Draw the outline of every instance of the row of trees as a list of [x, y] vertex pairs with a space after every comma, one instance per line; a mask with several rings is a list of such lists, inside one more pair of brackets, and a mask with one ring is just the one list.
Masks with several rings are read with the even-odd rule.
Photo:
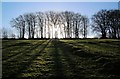
[[93, 31], [100, 32], [101, 33], [101, 37], [104, 38], [108, 37], [109, 38], [120, 38], [120, 10], [102, 10], [93, 15], [92, 20], [93, 23], [92, 24]]
[[[83, 38], [87, 38], [88, 28], [89, 27], [91, 26], [91, 29], [93, 29], [93, 31], [99, 33], [101, 38], [120, 38], [120, 10], [100, 10], [100, 11], [93, 15], [91, 19], [91, 24], [89, 24], [89, 19], [85, 16], [81, 15], [80, 13], [76, 13], [68, 11], [62, 12], [56, 12], [52, 11], [44, 12], [45, 13], [41, 12], [31, 13], [21, 15], [16, 18], [12, 19], [10, 23], [11, 23], [11, 26], [17, 29], [19, 34], [19, 38], [25, 38], [27, 36], [29, 38], [59, 38], [57, 37], [66, 38], [80, 38], [81, 34], [83, 37]], [[7, 33], [4, 28], [3, 34], [3, 38], [4, 38], [8, 37]], [[13, 34], [10, 36], [15, 38], [15, 34]]]
[[63, 12], [59, 12], [49, 11], [44, 13], [42, 12], [30, 13], [22, 15], [19, 16], [19, 17], [12, 19], [10, 23], [11, 23], [11, 26], [16, 28], [19, 32], [19, 38], [25, 38], [25, 33], [28, 37], [29, 38], [33, 38], [31, 39], [35, 38], [35, 36], [38, 38], [57, 38], [61, 36], [63, 38], [79, 38], [81, 34], [82, 35], [84, 39], [85, 38], [87, 37], [87, 33], [88, 23], [89, 21], [87, 17], [86, 16], [82, 16], [81, 14], [68, 11]]

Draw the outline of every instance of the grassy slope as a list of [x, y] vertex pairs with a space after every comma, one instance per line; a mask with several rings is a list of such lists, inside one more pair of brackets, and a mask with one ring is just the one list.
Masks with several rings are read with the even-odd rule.
[[107, 79], [116, 79], [120, 77], [120, 49], [120, 40], [108, 39], [98, 39], [100, 40], [94, 39], [87, 39], [85, 40], [38, 40], [21, 40], [7, 41], [3, 41], [3, 78], [9, 77], [16, 78], [44, 78], [55, 79], [59, 78], [64, 79], [74, 79], [72, 78], [79, 79], [94, 79], [92, 78], [98, 79], [102, 79], [100, 78]]
[[[90, 72], [91, 74], [88, 76], [91, 77], [101, 77], [107, 79], [105, 78], [109, 78], [111, 79], [120, 77], [120, 50], [119, 51], [120, 47], [120, 40], [110, 39], [98, 39], [100, 40], [94, 39], [91, 39], [87, 40], [75, 40], [77, 41], [71, 40], [62, 40], [62, 42], [66, 44], [69, 48], [70, 47], [73, 54], [74, 55], [76, 55], [80, 57], [81, 59], [81, 66], [87, 70], [88, 71], [84, 71], [88, 73], [86, 74], [87, 76]], [[85, 59], [87, 60], [84, 60]]]

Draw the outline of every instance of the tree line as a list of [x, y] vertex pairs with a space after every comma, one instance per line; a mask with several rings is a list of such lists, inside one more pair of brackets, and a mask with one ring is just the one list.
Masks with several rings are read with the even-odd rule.
[[120, 38], [120, 10], [102, 10], [98, 12], [92, 16], [92, 25], [93, 31], [101, 33], [101, 38]]
[[[33, 38], [31, 39], [35, 38], [35, 34], [37, 38], [58, 38], [58, 29], [60, 33], [60, 34], [62, 37], [63, 38], [79, 38], [81, 33], [85, 39], [87, 36], [87, 32], [88, 22], [89, 22], [87, 17], [82, 15], [79, 13], [69, 12], [71, 11], [59, 12], [49, 11], [47, 12], [42, 13], [44, 12], [42, 12], [30, 13], [18, 16], [17, 18], [12, 19], [10, 23], [11, 23], [11, 26], [16, 28], [19, 32], [19, 38], [25, 38], [25, 32], [28, 36], [28, 38]], [[53, 29], [57, 29], [56, 31]]]
[[[99, 33], [101, 38], [120, 38], [120, 10], [101, 10], [92, 16], [91, 21], [92, 21], [91, 24], [87, 16], [84, 16], [79, 13], [75, 13], [70, 11], [59, 12], [51, 11], [43, 12], [29, 13], [21, 15], [17, 16], [19, 17], [13, 18], [10, 22], [11, 26], [17, 29], [19, 34], [19, 38], [24, 39], [26, 34], [29, 39], [40, 38], [58, 38], [60, 34], [62, 37], [63, 38], [80, 38], [81, 34], [83, 38], [87, 38], [88, 30], [89, 30], [88, 27], [91, 27], [93, 31]], [[6, 38], [7, 35], [5, 33], [7, 32], [3, 32]], [[13, 36], [15, 37], [14, 34]]]

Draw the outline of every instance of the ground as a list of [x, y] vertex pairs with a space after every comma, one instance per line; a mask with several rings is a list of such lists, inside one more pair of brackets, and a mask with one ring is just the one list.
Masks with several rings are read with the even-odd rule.
[[2, 78], [23, 79], [25, 78], [30, 79], [120, 79], [120, 40], [114, 39], [85, 39], [69, 40], [65, 40], [52, 39], [48, 40], [3, 40], [2, 51], [2, 66], [3, 64], [2, 73]]

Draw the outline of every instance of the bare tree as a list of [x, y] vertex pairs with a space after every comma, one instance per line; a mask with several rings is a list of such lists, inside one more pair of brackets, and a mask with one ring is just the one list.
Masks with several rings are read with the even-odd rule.
[[102, 35], [101, 39], [102, 38], [106, 38], [107, 30], [108, 27], [107, 22], [107, 10], [102, 10], [97, 13], [98, 14], [93, 15], [92, 20], [93, 23], [92, 28], [93, 26], [93, 31], [100, 32]]
[[82, 19], [81, 18], [82, 16], [78, 13], [77, 12], [74, 16], [74, 32], [75, 38], [79, 38], [81, 25]]
[[8, 32], [6, 28], [2, 28], [2, 38], [7, 39], [8, 37]]
[[46, 19], [47, 23], [46, 23], [48, 30], [48, 37], [49, 39], [51, 35], [50, 32], [50, 17], [49, 12], [45, 12]]
[[31, 38], [31, 32], [30, 34], [31, 30], [31, 25], [30, 18], [31, 20], [30, 15], [31, 14], [24, 14], [24, 17], [27, 25], [26, 26], [28, 34], [28, 38]]
[[89, 22], [89, 19], [85, 16], [83, 16], [82, 19], [82, 23], [83, 25], [81, 31], [82, 29], [82, 32], [83, 38], [87, 38], [87, 31], [89, 24], [88, 26]]
[[28, 38], [34, 38], [35, 33], [36, 21], [36, 15], [33, 13], [28, 13], [30, 14], [25, 14], [24, 16], [27, 26], [26, 25], [28, 33]]
[[19, 36], [21, 39], [21, 30], [19, 22], [17, 19], [12, 19], [10, 22], [11, 26], [15, 28], [19, 31]]
[[42, 12], [37, 12], [37, 20], [39, 21], [37, 21], [40, 33], [41, 38], [43, 38], [43, 23], [44, 19], [43, 14]]
[[55, 12], [51, 11], [49, 11], [50, 22], [53, 24], [52, 29], [52, 38], [54, 38], [54, 34], [55, 36], [54, 31], [53, 29], [57, 27], [58, 23], [59, 14]]
[[94, 31], [100, 32], [102, 34], [102, 38], [106, 38], [107, 34], [109, 35], [109, 38], [119, 38], [120, 36], [120, 10], [102, 10], [97, 13], [98, 14], [93, 15], [93, 19], [92, 17]]
[[[23, 16], [21, 15], [19, 16], [20, 22], [20, 26], [21, 28], [22, 34], [21, 38], [24, 39], [25, 33], [25, 21]], [[13, 34], [13, 36], [14, 36], [14, 35]]]
[[30, 15], [31, 20], [30, 18], [31, 24], [30, 22], [31, 26], [31, 34], [33, 40], [35, 33], [36, 21], [36, 15], [32, 13]]
[[[59, 35], [64, 37], [62, 38], [79, 38], [80, 34], [80, 30], [83, 26], [83, 28], [84, 37], [86, 37], [87, 32], [86, 28], [87, 30], [87, 18], [84, 18], [82, 21], [82, 15], [79, 13], [75, 13], [70, 11], [60, 12], [49, 11], [44, 13], [42, 12], [30, 13], [22, 15], [20, 15], [20, 16], [16, 18], [11, 21], [11, 25], [19, 30], [19, 34], [20, 38], [24, 38], [24, 35], [27, 34], [28, 34], [28, 38], [35, 38], [35, 34], [36, 35], [38, 39], [38, 37], [43, 38], [43, 37], [45, 38], [49, 37], [48, 38], [52, 37], [53, 38], [58, 38], [58, 34], [61, 34]], [[85, 25], [82, 26], [82, 24], [83, 24]]]
[[16, 28], [19, 32], [19, 37], [23, 39], [25, 34], [25, 21], [23, 16], [21, 14], [20, 16], [14, 19], [11, 19], [13, 20], [9, 22], [11, 22], [11, 26]]
[[109, 35], [113, 37], [111, 38], [120, 38], [120, 10], [111, 10], [107, 11], [108, 13], [107, 12], [108, 18], [109, 32], [110, 34]]
[[70, 12], [66, 11], [65, 10], [65, 15], [64, 16], [66, 20], [66, 25], [67, 23], [66, 29], [65, 29], [67, 34], [67, 38], [70, 38], [70, 16], [71, 18]]

